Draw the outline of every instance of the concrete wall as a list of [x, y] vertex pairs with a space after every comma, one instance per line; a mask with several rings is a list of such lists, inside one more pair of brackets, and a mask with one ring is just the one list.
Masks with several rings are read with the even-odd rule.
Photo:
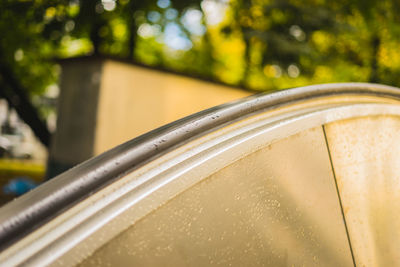
[[62, 63], [61, 91], [59, 99], [57, 129], [50, 151], [50, 176], [55, 173], [66, 169], [91, 157], [99, 154], [115, 146], [163, 125], [204, 109], [247, 96], [250, 92], [222, 85], [125, 63], [109, 59], [84, 58], [68, 60]]

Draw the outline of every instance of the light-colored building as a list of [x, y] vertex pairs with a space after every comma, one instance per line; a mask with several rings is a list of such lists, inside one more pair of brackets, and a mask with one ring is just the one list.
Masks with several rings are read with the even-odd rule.
[[50, 175], [64, 170], [124, 142], [163, 125], [204, 109], [247, 96], [253, 93], [251, 92], [199, 79], [193, 78], [106, 58], [85, 57], [65, 60], [61, 62], [62, 68], [62, 75], [60, 87], [61, 91], [59, 96], [57, 130], [53, 138], [49, 158]]

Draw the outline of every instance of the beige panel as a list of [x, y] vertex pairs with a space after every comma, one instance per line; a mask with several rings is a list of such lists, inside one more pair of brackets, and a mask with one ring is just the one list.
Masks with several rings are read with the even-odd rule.
[[149, 70], [121, 63], [109, 61], [105, 61], [100, 94], [97, 118], [96, 138], [95, 143], [95, 156], [111, 148], [157, 127], [162, 125], [165, 120], [164, 112], [165, 108], [164, 100], [165, 92], [164, 88], [157, 83], [159, 79], [151, 75]]
[[81, 266], [207, 266], [211, 265], [236, 266], [352, 266], [352, 261], [338, 200], [322, 129], [316, 128], [279, 141], [244, 158], [223, 169], [179, 195], [134, 225], [101, 248], [81, 264]]
[[378, 116], [353, 119], [332, 123], [326, 126], [327, 137], [335, 170], [351, 241], [357, 266], [400, 266], [400, 260], [400, 138], [400, 118], [389, 116]]
[[95, 155], [133, 138], [163, 125], [204, 109], [247, 96], [250, 92], [198, 80], [177, 75], [144, 68], [114, 61], [106, 60], [104, 64], [104, 73], [102, 80], [97, 119], [97, 124], [95, 146]]
[[163, 85], [164, 83], [166, 91], [165, 100], [166, 108], [165, 112], [166, 116], [166, 123], [168, 123], [191, 114], [205, 109], [250, 95], [250, 92], [227, 87], [212, 83], [204, 82], [181, 76], [181, 77], [174, 75], [165, 75]]

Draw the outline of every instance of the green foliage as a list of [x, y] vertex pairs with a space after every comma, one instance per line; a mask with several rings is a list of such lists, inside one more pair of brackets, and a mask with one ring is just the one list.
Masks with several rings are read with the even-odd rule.
[[315, 0], [225, 0], [153, 0], [147, 1], [115, 0], [6, 0], [0, 2], [0, 30], [2, 34], [0, 41], [1, 60], [10, 66], [23, 85], [33, 95], [42, 95], [50, 85], [56, 83], [59, 69], [52, 59], [97, 53], [125, 58], [146, 64], [198, 75], [232, 84], [241, 85], [261, 90], [269, 90], [321, 82], [370, 81], [400, 86], [400, 53], [398, 47], [400, 40], [400, 2], [396, 0], [368, 1], [361, 0], [341, 1]]

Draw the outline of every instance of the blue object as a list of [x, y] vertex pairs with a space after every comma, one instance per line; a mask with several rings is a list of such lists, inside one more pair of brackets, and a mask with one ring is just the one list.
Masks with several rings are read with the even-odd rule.
[[4, 186], [3, 187], [3, 193], [9, 195], [14, 195], [19, 196], [37, 187], [37, 183], [28, 177], [18, 177], [11, 180]]

